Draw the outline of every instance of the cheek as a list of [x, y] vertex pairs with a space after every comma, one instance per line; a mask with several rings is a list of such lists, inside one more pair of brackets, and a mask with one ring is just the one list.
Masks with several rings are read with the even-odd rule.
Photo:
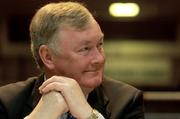
[[79, 71], [80, 72], [84, 71], [86, 68], [87, 70], [87, 68], [89, 64], [90, 63], [84, 60], [79, 60], [75, 62], [74, 63], [73, 68], [77, 73]]
[[103, 50], [102, 55], [104, 59], [104, 62], [106, 60], [106, 56], [104, 51]]
[[80, 79], [84, 77], [84, 73], [88, 68], [90, 63], [84, 60], [78, 60], [77, 62], [73, 63], [73, 66], [72, 64], [70, 69], [74, 76], [75, 79], [76, 77], [76, 80], [82, 80]]

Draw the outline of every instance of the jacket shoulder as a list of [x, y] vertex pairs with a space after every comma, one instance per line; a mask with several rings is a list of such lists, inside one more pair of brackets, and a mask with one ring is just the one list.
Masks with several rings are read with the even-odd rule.
[[106, 91], [107, 90], [109, 92], [119, 92], [117, 93], [126, 92], [132, 94], [137, 92], [141, 92], [141, 91], [133, 86], [123, 82], [119, 80], [115, 80], [111, 78], [107, 77], [105, 77], [103, 82], [102, 85]]
[[113, 112], [111, 116], [113, 117], [111, 118], [123, 118], [127, 119], [132, 118], [136, 119], [136, 117], [141, 117], [137, 119], [144, 119], [143, 108], [143, 98], [142, 91], [126, 83], [122, 82], [118, 80], [114, 80], [106, 77], [103, 82], [102, 85], [103, 91], [105, 96], [106, 95], [108, 97], [109, 101], [109, 109]]
[[28, 97], [30, 96], [32, 89], [36, 79], [38, 78], [34, 77], [32, 78], [30, 78], [24, 81], [22, 81], [14, 83], [8, 84], [4, 86], [0, 87], [0, 106], [1, 106], [0, 108], [7, 113], [7, 115], [15, 114], [19, 112], [23, 106], [23, 105]]

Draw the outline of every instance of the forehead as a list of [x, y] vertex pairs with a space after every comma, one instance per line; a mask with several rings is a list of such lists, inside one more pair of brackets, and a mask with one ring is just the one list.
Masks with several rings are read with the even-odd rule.
[[69, 27], [67, 26], [60, 29], [58, 35], [60, 37], [58, 37], [61, 41], [61, 43], [64, 42], [70, 41], [68, 42], [73, 43], [83, 42], [87, 43], [92, 42], [98, 40], [98, 41], [103, 38], [104, 34], [103, 34], [99, 25], [95, 20], [94, 22], [92, 22], [83, 29], [78, 29], [71, 27]]

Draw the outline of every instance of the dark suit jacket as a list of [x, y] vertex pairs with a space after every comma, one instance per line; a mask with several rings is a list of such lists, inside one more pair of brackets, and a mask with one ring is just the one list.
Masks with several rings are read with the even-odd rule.
[[[121, 82], [106, 78], [104, 78], [102, 85], [97, 88], [89, 94], [88, 101], [92, 107], [98, 110], [105, 118], [106, 119], [144, 119], [143, 105], [142, 92], [137, 89], [127, 84]], [[31, 112], [38, 102], [41, 96], [39, 93], [38, 88], [42, 83], [44, 79], [43, 80], [43, 76], [39, 76], [41, 77], [37, 77], [29, 78], [28, 80], [16, 83], [5, 85], [7, 86], [0, 87], [0, 119], [22, 119], [26, 116]]]

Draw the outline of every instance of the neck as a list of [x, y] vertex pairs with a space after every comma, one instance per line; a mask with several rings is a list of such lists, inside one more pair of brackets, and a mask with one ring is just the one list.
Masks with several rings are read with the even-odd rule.
[[89, 93], [94, 89], [91, 88], [83, 87], [81, 86], [82, 91], [86, 97], [87, 95], [88, 97]]

